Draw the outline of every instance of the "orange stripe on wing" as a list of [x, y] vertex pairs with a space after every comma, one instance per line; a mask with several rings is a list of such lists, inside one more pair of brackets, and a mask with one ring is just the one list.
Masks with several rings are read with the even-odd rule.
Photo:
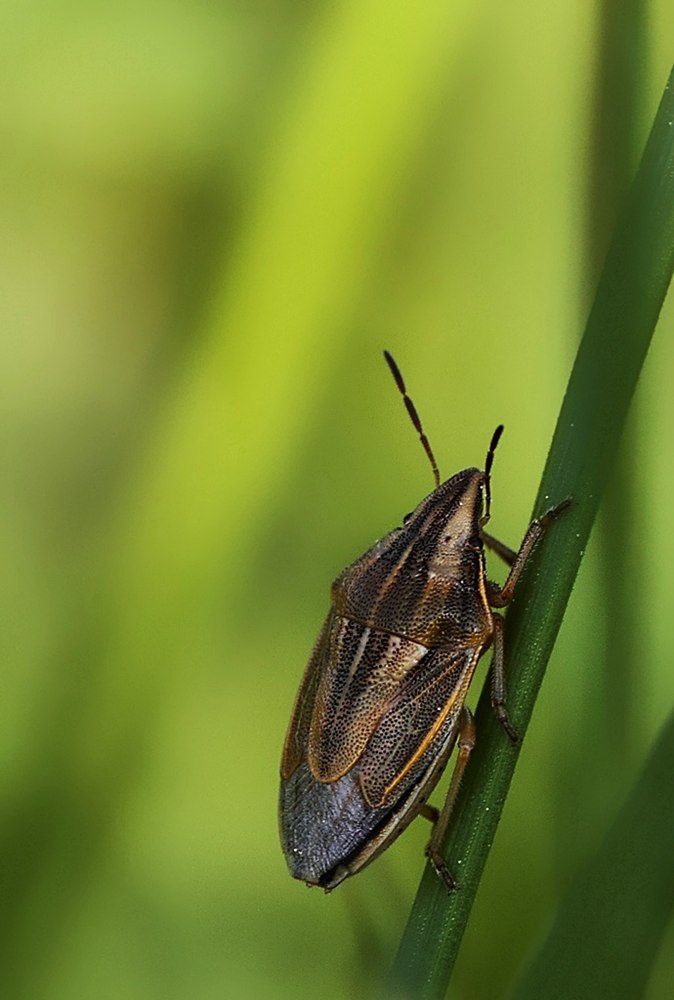
[[462, 707], [464, 700], [480, 655], [473, 655], [463, 681], [448, 701], [424, 739], [415, 752], [410, 758], [405, 766], [396, 777], [386, 788], [382, 797], [383, 803], [395, 789], [405, 778], [427, 750], [431, 743], [446, 721], [450, 713], [455, 706]]

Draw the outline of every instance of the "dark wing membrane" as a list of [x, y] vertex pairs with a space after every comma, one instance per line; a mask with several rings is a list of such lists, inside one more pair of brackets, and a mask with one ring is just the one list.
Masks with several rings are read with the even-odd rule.
[[386, 712], [395, 704], [405, 680], [411, 673], [423, 669], [421, 663], [429, 654], [426, 647], [399, 636], [374, 630], [334, 614], [330, 620], [322, 674], [317, 687], [308, 743], [307, 759], [313, 776], [320, 782], [334, 782], [348, 772], [361, 757]]
[[313, 884], [320, 884], [338, 864], [361, 847], [371, 833], [388, 815], [389, 810], [370, 809], [363, 797], [354, 771], [331, 783], [322, 783], [315, 780], [306, 763], [302, 763], [289, 778], [281, 783], [280, 802], [280, 829], [283, 848], [292, 876]]
[[281, 765], [281, 777], [287, 780], [304, 759], [316, 694], [321, 675], [327, 669], [328, 639], [335, 616], [332, 609], [324, 624], [311, 656], [297, 694], [285, 741]]
[[441, 749], [448, 755], [453, 745], [458, 719], [479, 654], [475, 647], [464, 647], [454, 651], [438, 650], [430, 652], [420, 665], [405, 678], [396, 696], [383, 715], [360, 760], [359, 771], [361, 788], [368, 803], [375, 809], [394, 803], [419, 774], [427, 769], [433, 759]]

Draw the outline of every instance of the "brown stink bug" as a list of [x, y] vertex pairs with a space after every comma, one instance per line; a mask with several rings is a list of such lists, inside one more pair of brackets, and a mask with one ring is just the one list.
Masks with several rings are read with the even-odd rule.
[[[493, 644], [492, 701], [496, 713], [512, 741], [518, 739], [506, 715], [502, 617], [491, 609], [508, 605], [522, 570], [546, 527], [568, 505], [566, 500], [531, 523], [516, 553], [483, 530], [490, 516], [490, 476], [495, 449], [503, 428], [499, 426], [492, 437], [483, 470], [468, 468], [442, 483], [433, 453], [395, 361], [386, 351], [384, 355], [432, 466], [437, 487], [393, 530], [339, 575], [332, 588], [332, 606], [315, 647], [297, 696], [285, 743], [281, 767], [280, 818], [281, 841], [291, 875], [328, 891], [378, 857], [420, 812], [435, 821], [427, 855], [450, 891], [455, 886], [440, 850], [460, 781], [475, 739], [474, 721], [464, 701], [480, 656]], [[458, 741], [458, 757], [442, 813], [425, 804]], [[502, 588], [486, 579], [484, 545], [493, 549], [511, 568]]]

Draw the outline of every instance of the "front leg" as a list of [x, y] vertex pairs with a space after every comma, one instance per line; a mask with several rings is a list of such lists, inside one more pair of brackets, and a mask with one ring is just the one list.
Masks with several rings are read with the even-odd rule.
[[570, 504], [572, 500], [568, 498], [531, 522], [513, 562], [505, 584], [501, 587], [491, 582], [488, 585], [488, 597], [490, 605], [495, 608], [505, 607], [511, 600], [516, 586], [522, 572], [535, 547], [547, 528]]
[[508, 566], [512, 567], [517, 557], [517, 553], [508, 546], [487, 532], [480, 528], [480, 535], [485, 546], [495, 552]]

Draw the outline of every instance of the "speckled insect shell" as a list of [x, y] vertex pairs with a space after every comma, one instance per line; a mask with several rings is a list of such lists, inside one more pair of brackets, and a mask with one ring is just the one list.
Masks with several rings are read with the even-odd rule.
[[292, 876], [329, 890], [376, 858], [415, 817], [438, 780], [456, 741], [460, 713], [478, 659], [491, 643], [494, 624], [485, 589], [485, 567], [480, 529], [486, 473], [474, 468], [465, 470], [438, 486], [399, 527], [383, 538], [340, 575], [332, 587], [332, 607], [313, 652], [297, 696], [285, 744], [281, 769], [280, 818], [281, 842]]

